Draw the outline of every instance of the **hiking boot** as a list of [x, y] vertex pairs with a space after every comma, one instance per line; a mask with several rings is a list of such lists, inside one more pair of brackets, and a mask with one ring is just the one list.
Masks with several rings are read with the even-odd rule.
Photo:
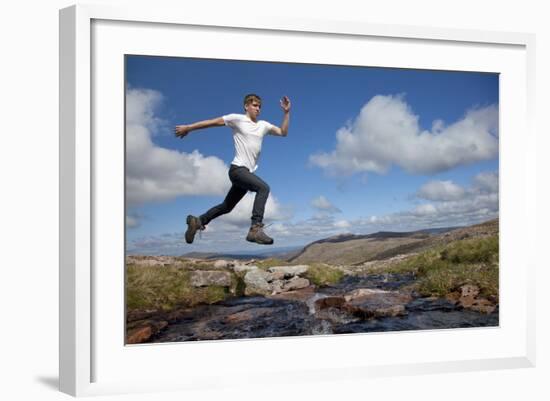
[[188, 228], [185, 234], [185, 239], [188, 244], [194, 243], [193, 242], [194, 238], [197, 231], [200, 230], [204, 230], [205, 228], [202, 224], [201, 220], [197, 217], [190, 215], [187, 218], [186, 222], [188, 226]]
[[264, 225], [260, 223], [252, 225], [247, 235], [246, 240], [250, 242], [254, 242], [260, 244], [264, 244], [268, 245], [273, 244], [274, 240], [265, 234], [263, 230]]

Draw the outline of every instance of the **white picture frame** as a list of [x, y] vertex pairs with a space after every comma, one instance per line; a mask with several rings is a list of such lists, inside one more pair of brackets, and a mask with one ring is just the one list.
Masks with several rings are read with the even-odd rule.
[[[106, 6], [79, 5], [60, 10], [60, 390], [74, 396], [169, 390], [197, 390], [245, 384], [235, 378], [244, 376], [258, 385], [280, 378], [288, 382], [347, 378], [357, 380], [377, 376], [527, 367], [535, 365], [534, 310], [534, 252], [530, 252], [535, 231], [535, 135], [533, 130], [534, 92], [534, 35], [529, 34], [366, 24], [348, 21], [300, 20], [283, 17], [248, 18], [243, 16], [181, 14], [181, 10], [130, 7], [117, 9]], [[127, 347], [121, 334], [123, 298], [123, 249], [106, 250], [102, 242], [120, 244], [124, 223], [109, 231], [109, 222], [124, 221], [123, 188], [120, 180], [124, 169], [120, 133], [124, 132], [123, 101], [123, 87], [120, 83], [124, 53], [165, 55], [291, 61], [300, 56], [319, 63], [331, 61], [315, 52], [315, 46], [334, 49], [329, 57], [345, 57], [344, 63], [364, 65], [364, 59], [351, 57], [350, 50], [364, 45], [373, 52], [370, 65], [403, 68], [454, 69], [501, 73], [501, 175], [501, 254], [501, 316], [499, 328], [313, 337], [294, 339], [268, 339]], [[216, 38], [221, 34], [252, 42], [259, 36], [271, 45], [259, 50], [248, 45], [239, 55], [231, 46], [216, 47]], [[142, 376], [131, 368], [144, 361], [158, 369], [158, 362], [179, 364], [179, 373], [173, 374], [147, 372]], [[257, 356], [269, 354], [280, 355], [286, 350], [301, 350], [308, 360], [285, 364]], [[304, 56], [304, 46], [293, 45], [277, 56], [277, 43], [290, 40], [310, 42], [312, 51]], [[201, 46], [192, 48], [163, 38], [180, 34], [201, 42]], [[233, 366], [215, 369], [205, 359], [222, 355], [225, 360], [235, 361]], [[103, 123], [113, 128], [109, 136], [93, 136]], [[409, 350], [412, 340], [416, 347], [431, 346], [422, 355]], [[437, 63], [429, 56], [435, 49], [443, 55]], [[390, 344], [395, 354], [375, 353]], [[315, 358], [320, 346], [324, 350], [324, 362]], [[416, 59], [404, 61], [411, 49], [415, 48]], [[453, 347], [444, 347], [446, 341], [452, 341]], [[402, 51], [384, 51], [393, 47]]]

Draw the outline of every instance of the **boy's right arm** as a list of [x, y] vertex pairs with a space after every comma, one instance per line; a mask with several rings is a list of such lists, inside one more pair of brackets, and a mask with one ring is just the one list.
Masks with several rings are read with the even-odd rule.
[[207, 128], [220, 126], [224, 126], [225, 124], [223, 117], [222, 117], [201, 121], [188, 125], [176, 125], [174, 132], [177, 137], [182, 138], [186, 136], [190, 132], [195, 130]]

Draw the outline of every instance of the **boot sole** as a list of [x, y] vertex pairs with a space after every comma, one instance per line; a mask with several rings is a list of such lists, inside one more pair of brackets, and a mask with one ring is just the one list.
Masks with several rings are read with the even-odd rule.
[[275, 242], [272, 240], [269, 242], [264, 242], [258, 241], [254, 239], [248, 237], [245, 239], [249, 242], [255, 243], [263, 245], [271, 245]]
[[195, 230], [195, 233], [191, 232], [193, 231], [190, 224], [191, 224], [192, 217], [190, 214], [188, 217], [187, 215], [186, 223], [188, 226], [188, 228], [185, 234], [185, 239], [188, 244], [189, 244], [193, 243], [195, 234], [197, 230]]

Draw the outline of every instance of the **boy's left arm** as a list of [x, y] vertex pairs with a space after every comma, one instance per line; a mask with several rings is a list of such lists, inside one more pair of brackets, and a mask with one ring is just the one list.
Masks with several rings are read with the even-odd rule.
[[273, 126], [271, 130], [274, 133], [279, 136], [287, 136], [288, 132], [289, 123], [289, 119], [291, 104], [290, 99], [285, 95], [280, 102], [281, 107], [284, 113], [283, 121], [281, 127]]

